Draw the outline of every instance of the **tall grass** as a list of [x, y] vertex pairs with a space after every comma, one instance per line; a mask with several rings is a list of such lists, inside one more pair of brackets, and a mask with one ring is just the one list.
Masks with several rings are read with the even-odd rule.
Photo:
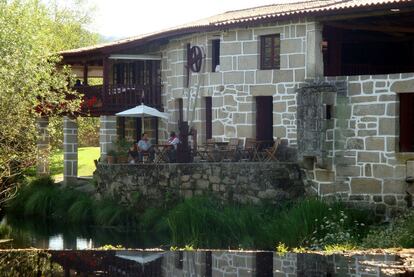
[[328, 219], [340, 219], [340, 215], [344, 214], [347, 219], [341, 226], [347, 230], [351, 229], [357, 231], [354, 226], [356, 218], [367, 220], [369, 213], [356, 213], [339, 203], [333, 203], [329, 204], [316, 199], [302, 200], [287, 206], [271, 209], [267, 206], [261, 206], [222, 204], [216, 200], [204, 197], [197, 197], [187, 200], [175, 207], [168, 215], [168, 222], [172, 236], [172, 243], [179, 246], [192, 245], [196, 247], [239, 248], [249, 248], [274, 249], [275, 245], [282, 243], [290, 247], [309, 246], [311, 238], [322, 238], [328, 234], [319, 226]]
[[[340, 203], [328, 203], [315, 199], [305, 199], [282, 206], [268, 205], [254, 205], [229, 203], [225, 204], [210, 196], [201, 196], [187, 199], [169, 209], [157, 208], [147, 208], [142, 211], [138, 211], [124, 207], [113, 200], [105, 199], [97, 201], [87, 195], [68, 188], [63, 189], [56, 186], [50, 178], [43, 178], [35, 181], [21, 188], [16, 198], [11, 201], [8, 206], [8, 212], [66, 224], [79, 224], [105, 226], [138, 229], [147, 235], [159, 234], [168, 239], [172, 245], [179, 246], [191, 245], [195, 247], [212, 248], [246, 248], [273, 249], [277, 245], [281, 243], [289, 247], [308, 247], [322, 240], [324, 245], [339, 243], [358, 243], [364, 237], [368, 230], [367, 226], [371, 224], [370, 213], [348, 209]], [[407, 224], [409, 230], [414, 230], [414, 225]], [[410, 240], [402, 236], [402, 240]]]
[[37, 179], [30, 183], [23, 186], [19, 191], [16, 197], [9, 202], [7, 206], [7, 212], [16, 216], [33, 217], [43, 220], [52, 220], [67, 224], [78, 223], [85, 223], [89, 225], [111, 226], [124, 227], [130, 227], [134, 225], [136, 220], [131, 212], [122, 206], [112, 201], [106, 200], [95, 201], [88, 195], [69, 188], [59, 188], [50, 177], [46, 177]]

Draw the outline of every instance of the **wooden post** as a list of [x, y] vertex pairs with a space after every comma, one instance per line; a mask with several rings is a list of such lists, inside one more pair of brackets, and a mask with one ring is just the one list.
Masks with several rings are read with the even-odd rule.
[[83, 73], [83, 84], [84, 86], [88, 85], [88, 67], [87, 62], [84, 62]]
[[108, 94], [109, 86], [109, 80], [110, 64], [109, 59], [107, 56], [103, 58], [103, 85], [102, 100], [104, 109], [107, 105], [106, 100], [106, 95]]

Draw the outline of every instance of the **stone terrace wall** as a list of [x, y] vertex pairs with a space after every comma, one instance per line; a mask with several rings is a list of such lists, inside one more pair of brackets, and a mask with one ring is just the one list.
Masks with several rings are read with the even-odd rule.
[[243, 203], [257, 203], [264, 200], [274, 203], [299, 197], [304, 194], [304, 187], [300, 170], [298, 165], [293, 163], [252, 163], [204, 163], [182, 164], [142, 164], [138, 165], [122, 164], [113, 165], [103, 164], [98, 164], [97, 169], [94, 174], [98, 184], [98, 192], [103, 196], [119, 199], [123, 204], [132, 205], [135, 200], [135, 196], [139, 195], [149, 203], [161, 206], [167, 198], [176, 197], [182, 197], [186, 198], [207, 193], [213, 194], [224, 200], [232, 200]]
[[335, 99], [334, 126], [326, 131], [325, 147], [329, 149], [326, 159], [331, 162], [324, 168], [315, 168], [309, 172], [308, 177], [313, 180], [313, 186], [316, 193], [322, 196], [340, 196], [343, 200], [375, 209], [378, 215], [387, 216], [412, 204], [411, 199], [407, 197], [407, 191], [413, 193], [414, 187], [405, 181], [407, 174], [414, 174], [414, 153], [399, 153], [399, 114], [398, 110], [399, 104], [398, 93], [403, 92], [414, 91], [414, 73], [408, 74], [396, 74], [367, 76], [333, 77], [325, 78], [325, 82], [333, 85], [338, 89], [334, 94]]
[[[198, 83], [199, 91], [194, 122], [199, 134], [199, 140], [203, 141], [205, 132], [205, 103], [204, 97], [212, 97], [213, 115], [213, 137], [219, 139], [255, 137], [256, 133], [256, 96], [273, 96], [273, 136], [288, 139], [290, 145], [296, 145], [296, 98], [295, 87], [307, 77], [314, 77], [315, 71], [315, 56], [312, 51], [319, 48], [320, 44], [317, 38], [320, 33], [319, 25], [315, 22], [299, 21], [274, 22], [268, 25], [193, 35], [170, 41], [162, 51], [162, 61], [163, 101], [166, 111], [173, 114], [167, 125], [163, 124], [160, 128], [172, 130], [177, 130], [178, 114], [178, 107], [177, 100], [183, 97], [184, 115], [184, 120], [189, 122], [193, 119], [190, 114], [188, 118], [185, 111], [188, 106], [186, 91], [186, 43], [203, 47], [206, 54], [206, 59], [200, 73], [192, 73], [190, 83], [194, 100]], [[260, 35], [280, 34], [281, 52], [280, 70], [259, 70], [260, 46], [259, 48]], [[220, 72], [211, 72], [211, 43], [212, 39], [220, 39]], [[160, 136], [166, 136], [164, 130]], [[193, 102], [189, 108], [193, 110]]]
[[[275, 252], [224, 251], [186, 251], [182, 252], [165, 252], [162, 264], [163, 276], [170, 277], [192, 276], [197, 277], [207, 276], [220, 277], [226, 276], [237, 277], [271, 276], [278, 277], [321, 276], [344, 276], [363, 277], [400, 276], [413, 270], [412, 265], [412, 254], [383, 254], [354, 253], [332, 254], [327, 255], [308, 253], [297, 254], [295, 253], [289, 253], [282, 255]], [[260, 258], [264, 252], [271, 257], [270, 264], [263, 264]], [[206, 259], [206, 255], [210, 255], [211, 259]], [[267, 268], [263, 272], [263, 267]]]

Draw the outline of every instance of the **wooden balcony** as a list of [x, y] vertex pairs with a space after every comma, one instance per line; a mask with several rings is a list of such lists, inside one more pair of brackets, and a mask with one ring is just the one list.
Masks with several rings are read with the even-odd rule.
[[158, 109], [162, 109], [161, 100], [161, 86], [131, 85], [110, 85], [106, 88], [102, 85], [95, 86], [78, 86], [73, 89], [84, 95], [81, 110], [81, 114], [89, 114], [93, 116], [106, 115], [112, 115], [118, 112], [140, 105], [142, 101], [147, 105]]

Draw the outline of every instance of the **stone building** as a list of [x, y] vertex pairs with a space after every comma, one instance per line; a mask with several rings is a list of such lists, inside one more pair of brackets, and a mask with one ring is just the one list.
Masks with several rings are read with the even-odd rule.
[[[297, 149], [298, 159], [306, 172], [309, 185], [313, 192], [321, 196], [336, 196], [353, 203], [372, 206], [380, 214], [412, 205], [414, 166], [414, 12], [414, 0], [311, 0], [306, 2], [272, 5], [229, 12], [151, 34], [100, 45], [61, 52], [63, 59], [85, 83], [77, 89], [85, 94], [85, 107], [89, 115], [101, 117], [101, 152], [103, 158], [116, 136], [137, 140], [142, 127], [140, 121], [132, 119], [116, 119], [115, 113], [137, 105], [142, 101], [169, 114], [169, 120], [145, 119], [145, 130], [152, 130], [150, 136], [159, 142], [165, 139], [169, 131], [178, 129], [178, 122], [186, 121], [198, 130], [198, 142], [211, 138], [225, 140], [233, 138], [268, 140], [278, 137], [287, 140], [290, 147]], [[76, 177], [76, 137], [76, 123], [67, 117], [65, 130], [65, 178]], [[88, 86], [87, 82], [90, 77], [102, 78], [102, 86]]]

